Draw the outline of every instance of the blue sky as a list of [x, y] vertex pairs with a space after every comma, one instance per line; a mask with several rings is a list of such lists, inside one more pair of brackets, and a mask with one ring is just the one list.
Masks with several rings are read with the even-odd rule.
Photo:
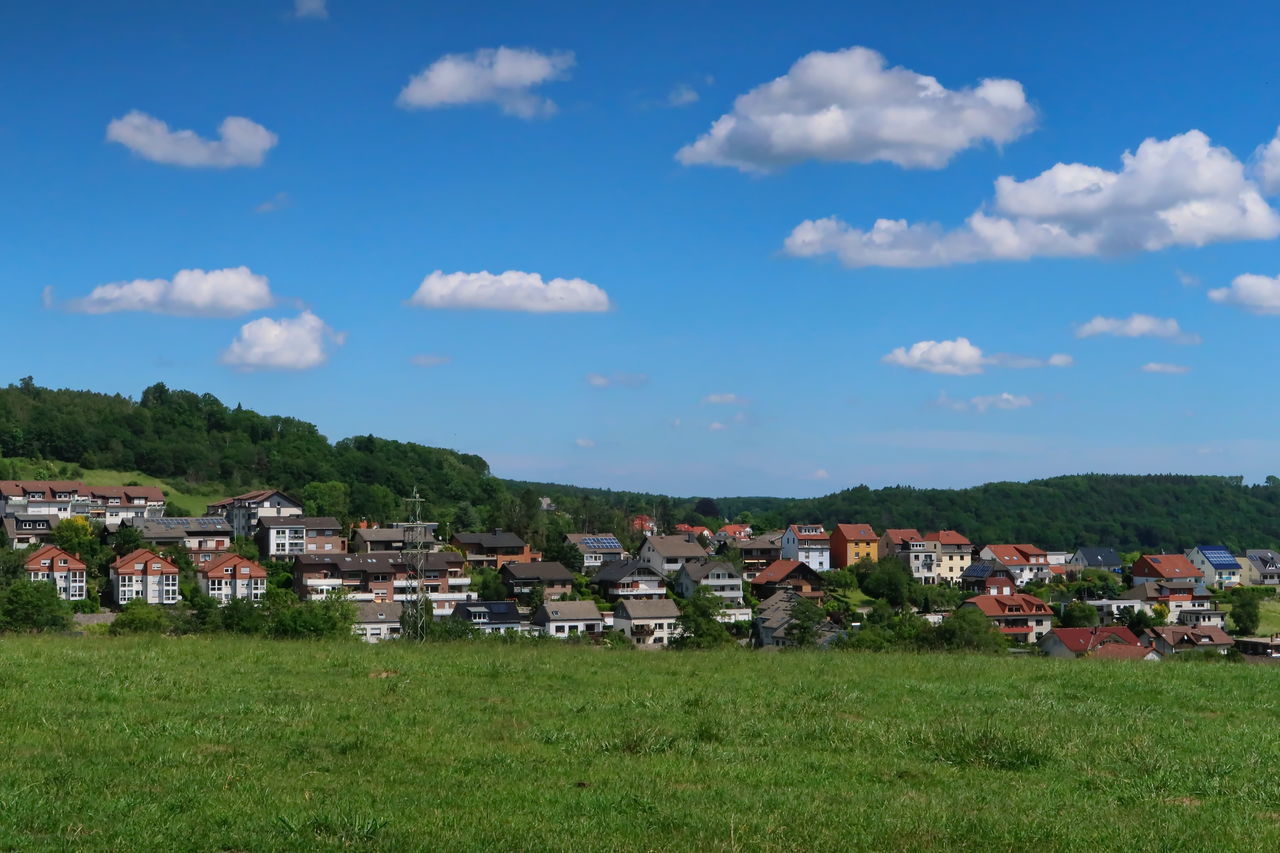
[[[863, 5], [824, 3], [469, 4], [311, 1], [327, 15], [297, 16], [292, 1], [10, 4], [1, 9], [0, 273], [11, 335], [6, 382], [31, 374], [42, 384], [134, 394], [156, 380], [317, 423], [329, 438], [371, 433], [482, 454], [500, 476], [687, 494], [817, 495], [860, 483], [950, 486], [1087, 471], [1225, 473], [1257, 479], [1280, 470], [1270, 367], [1280, 350], [1280, 200], [1264, 149], [1280, 125], [1280, 92], [1273, 83], [1275, 4], [1076, 5], [1048, 12], [1016, 3]], [[894, 124], [921, 99], [895, 68], [937, 79], [923, 126]], [[1013, 241], [978, 238], [964, 223], [975, 211], [1018, 232]], [[725, 115], [742, 134], [676, 158]], [[903, 233], [866, 235], [878, 220], [904, 220]], [[567, 299], [538, 312], [553, 278]], [[1020, 97], [1006, 85], [975, 95], [985, 79], [1017, 81]], [[253, 122], [217, 140], [228, 116]], [[481, 273], [517, 272], [500, 290]], [[152, 283], [120, 292], [94, 289], [139, 281]], [[787, 74], [780, 87], [735, 101]]]

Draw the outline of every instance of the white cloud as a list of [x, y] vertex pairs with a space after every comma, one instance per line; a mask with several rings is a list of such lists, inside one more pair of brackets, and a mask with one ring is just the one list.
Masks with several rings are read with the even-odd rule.
[[591, 439], [583, 437], [578, 437], [575, 441], [576, 446], [583, 448], [591, 448], [595, 447], [595, 441]]
[[1258, 147], [1254, 153], [1251, 165], [1255, 176], [1265, 191], [1269, 194], [1275, 194], [1280, 193], [1280, 128], [1278, 128], [1276, 136], [1267, 143]]
[[1053, 354], [1046, 359], [1003, 353], [987, 355], [963, 336], [953, 340], [936, 341], [930, 340], [917, 342], [909, 348], [901, 347], [896, 348], [881, 359], [885, 363], [916, 370], [945, 375], [973, 375], [982, 373], [985, 367], [990, 366], [1019, 369], [1049, 367], [1070, 367], [1075, 360], [1068, 354]]
[[939, 395], [936, 405], [958, 412], [973, 411], [984, 413], [992, 409], [1009, 411], [1029, 407], [1033, 405], [1031, 398], [1023, 395], [1015, 395], [1008, 392], [1003, 392], [999, 394], [975, 396], [967, 399], [952, 399], [944, 392]]
[[326, 0], [295, 0], [294, 7], [294, 14], [296, 18], [303, 19], [309, 18], [318, 19], [327, 19], [329, 16], [326, 4]]
[[696, 90], [687, 84], [679, 84], [673, 88], [667, 97], [667, 105], [673, 107], [687, 106], [698, 101], [700, 96]]
[[482, 49], [469, 54], [451, 54], [443, 56], [412, 78], [399, 95], [396, 103], [403, 108], [437, 108], [476, 103], [495, 103], [507, 114], [527, 119], [550, 115], [557, 111], [554, 102], [531, 91], [533, 87], [565, 77], [575, 61], [572, 52], [542, 53], [532, 49], [500, 47], [496, 49]]
[[1198, 287], [1201, 283], [1200, 279], [1196, 276], [1179, 269], [1175, 269], [1175, 275], [1180, 284], [1186, 287]]
[[828, 471], [820, 468], [814, 471], [809, 475], [809, 479], [820, 480], [824, 480], [829, 479], [830, 475]]
[[958, 152], [988, 141], [1002, 145], [1029, 131], [1036, 115], [1017, 80], [987, 78], [975, 87], [949, 91], [934, 78], [900, 67], [887, 68], [884, 56], [863, 46], [832, 52], [815, 51], [798, 60], [787, 73], [736, 98], [732, 112], [718, 118], [704, 135], [678, 151], [676, 158], [685, 165], [705, 164], [735, 167], [743, 171], [768, 172], [808, 159], [865, 163], [884, 160], [906, 168], [942, 168]]
[[[157, 279], [104, 284], [94, 288], [87, 296], [69, 301], [64, 307], [69, 311], [91, 314], [137, 311], [184, 316], [232, 316], [272, 306], [274, 299], [266, 277], [254, 273], [246, 266], [216, 270], [187, 269], [179, 271], [171, 280]], [[50, 301], [53, 292], [47, 291]]]
[[1136, 313], [1126, 318], [1118, 318], [1097, 316], [1076, 328], [1076, 337], [1083, 338], [1104, 335], [1123, 337], [1152, 337], [1165, 339], [1182, 344], [1197, 344], [1201, 342], [1201, 336], [1184, 332], [1175, 318], [1159, 318], [1149, 315]]
[[1024, 182], [1005, 176], [997, 179], [991, 213], [980, 207], [958, 228], [949, 231], [937, 224], [880, 219], [866, 232], [833, 217], [801, 222], [785, 240], [785, 251], [798, 257], [834, 254], [847, 266], [927, 267], [995, 260], [1024, 260], [1036, 257], [1086, 257], [1242, 240], [1273, 239], [1280, 234], [1280, 216], [1264, 199], [1257, 185], [1246, 177], [1243, 164], [1227, 149], [1212, 145], [1206, 134], [1193, 130], [1167, 140], [1146, 139], [1135, 152], [1125, 152], [1119, 173], [1084, 164], [1059, 164]]
[[242, 166], [261, 166], [267, 152], [277, 144], [279, 137], [264, 127], [246, 118], [234, 116], [224, 119], [219, 127], [219, 139], [207, 140], [190, 130], [173, 131], [162, 121], [135, 109], [123, 117], [110, 121], [106, 136], [108, 141], [120, 143], [143, 158], [154, 162], [189, 167], [228, 168]]
[[413, 365], [426, 368], [441, 366], [451, 363], [452, 359], [450, 356], [433, 354], [419, 354], [411, 357], [410, 361]]
[[724, 423], [717, 421], [713, 421], [708, 426], [709, 431], [721, 431], [727, 429], [727, 427]]
[[260, 214], [274, 212], [284, 208], [291, 204], [291, 200], [288, 194], [284, 192], [279, 192], [270, 198], [260, 203], [254, 207], [254, 212]]
[[1168, 363], [1151, 362], [1142, 366], [1141, 370], [1145, 372], [1165, 374], [1185, 374], [1191, 369], [1187, 366]]
[[741, 397], [733, 393], [715, 393], [707, 395], [703, 399], [703, 403], [723, 405], [739, 404], [745, 402]]
[[1208, 293], [1209, 298], [1216, 302], [1236, 305], [1256, 314], [1280, 314], [1280, 276], [1274, 277], [1252, 274], [1243, 274], [1236, 277], [1228, 287], [1212, 289]]
[[539, 274], [510, 270], [497, 275], [484, 271], [474, 273], [458, 272], [446, 274], [438, 269], [425, 278], [409, 302], [413, 305], [426, 308], [452, 308], [518, 311], [534, 313], [569, 312], [605, 312], [611, 308], [608, 296], [603, 289], [582, 279], [555, 278], [545, 282]]
[[616, 373], [609, 375], [597, 373], [587, 373], [586, 380], [589, 385], [600, 388], [619, 387], [633, 389], [641, 387], [648, 383], [649, 378], [646, 374], [630, 373]]
[[237, 337], [223, 353], [221, 359], [224, 364], [246, 371], [267, 369], [298, 370], [316, 367], [325, 363], [331, 345], [342, 345], [346, 336], [336, 332], [310, 311], [305, 311], [296, 318], [275, 319], [263, 317], [244, 324]]

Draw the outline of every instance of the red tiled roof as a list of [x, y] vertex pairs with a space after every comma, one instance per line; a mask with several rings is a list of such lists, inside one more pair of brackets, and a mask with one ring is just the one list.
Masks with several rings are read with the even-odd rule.
[[1121, 643], [1108, 643], [1098, 647], [1088, 655], [1092, 659], [1124, 659], [1139, 660], [1144, 658], [1154, 650], [1138, 645], [1128, 645]]
[[[1047, 553], [1033, 545], [1019, 544], [990, 544], [985, 546], [1002, 565], [1045, 565], [1047, 561]], [[1041, 558], [1033, 562], [1032, 557]]]
[[784, 560], [780, 559], [773, 562], [759, 573], [750, 583], [757, 584], [775, 583], [784, 579], [798, 567], [807, 566], [804, 562], [792, 560]]
[[740, 538], [748, 535], [748, 531], [752, 529], [750, 525], [744, 524], [726, 524], [719, 529], [718, 533], [722, 533], [731, 536]]
[[967, 538], [955, 531], [949, 530], [943, 530], [926, 534], [923, 538], [927, 541], [936, 541], [946, 545], [972, 545]]
[[920, 540], [922, 537], [918, 530], [914, 529], [886, 529], [885, 534], [892, 543], [899, 546], [911, 540]]
[[[220, 577], [227, 574], [223, 571], [227, 567], [233, 569], [231, 576], [239, 578], [267, 578], [267, 571], [256, 562], [235, 554], [225, 554], [216, 559], [197, 566], [197, 573], [208, 576], [216, 574]], [[240, 572], [241, 567], [250, 570], [246, 573]]]
[[849, 541], [874, 541], [879, 539], [873, 528], [867, 524], [855, 523], [853, 524], [840, 524], [836, 525], [838, 531]]
[[[138, 549], [129, 554], [119, 558], [111, 565], [118, 574], [131, 575], [139, 573], [135, 568], [135, 563], [142, 563], [144, 567], [142, 571], [143, 575], [160, 574], [178, 574], [179, 570], [173, 563], [148, 549]], [[153, 564], [158, 562], [162, 565], [158, 571], [152, 568]]]
[[[793, 532], [797, 539], [804, 540], [827, 540], [830, 536], [818, 525], [798, 525], [792, 524], [788, 529]], [[816, 527], [821, 532], [809, 533], [804, 533], [799, 529], [803, 527]]]
[[[1052, 610], [1045, 602], [1035, 596], [1023, 593], [1016, 593], [1011, 595], [980, 595], [972, 597], [963, 603], [975, 605], [985, 614], [992, 617], [1039, 615], [1052, 616]], [[1021, 609], [1011, 612], [1014, 607]]]
[[1134, 563], [1132, 574], [1136, 577], [1151, 577], [1169, 580], [1175, 579], [1202, 578], [1203, 574], [1200, 570], [1196, 569], [1183, 554], [1157, 554], [1155, 555], [1144, 555]]
[[[46, 545], [29, 556], [24, 564], [27, 571], [46, 571], [51, 569], [55, 570], [59, 568], [56, 563], [56, 559], [63, 558], [68, 559], [68, 565], [62, 570], [83, 570], [87, 567], [79, 558], [53, 545]], [[49, 559], [52, 564], [48, 567], [44, 567], [39, 564], [45, 559]]]
[[1178, 626], [1162, 626], [1148, 629], [1147, 633], [1159, 636], [1171, 645], [1188, 644], [1195, 646], [1207, 645], [1233, 645], [1233, 639], [1220, 628], [1213, 626], [1184, 627]]
[[1138, 646], [1137, 637], [1125, 626], [1104, 627], [1055, 628], [1049, 633], [1060, 640], [1069, 651], [1078, 654], [1087, 652], [1104, 645], [1117, 643], [1133, 646]]

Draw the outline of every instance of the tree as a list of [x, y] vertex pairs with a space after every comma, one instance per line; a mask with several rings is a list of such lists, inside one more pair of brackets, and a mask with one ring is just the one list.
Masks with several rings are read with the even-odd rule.
[[818, 638], [818, 628], [825, 619], [825, 612], [809, 598], [797, 597], [791, 607], [788, 621], [785, 627], [785, 637], [789, 647], [805, 648], [814, 646]]
[[121, 524], [110, 537], [112, 549], [117, 556], [124, 556], [142, 548], [144, 544], [140, 533], [137, 528], [131, 525]]
[[907, 604], [910, 586], [912, 579], [908, 570], [899, 559], [890, 558], [880, 560], [876, 567], [861, 585], [864, 592], [870, 597], [884, 600], [894, 608], [900, 608]]
[[219, 626], [225, 631], [242, 634], [260, 634], [265, 632], [267, 625], [267, 617], [264, 607], [247, 598], [233, 598], [216, 610]]
[[110, 626], [109, 632], [116, 635], [130, 633], [167, 633], [170, 625], [167, 615], [160, 606], [149, 604], [141, 598], [135, 598], [128, 602]]
[[251, 560], [257, 562], [260, 558], [260, 550], [256, 543], [250, 538], [241, 536], [237, 536], [231, 541], [230, 552], [245, 559]]
[[693, 510], [697, 514], [708, 518], [717, 519], [722, 519], [721, 511], [716, 501], [710, 498], [701, 498], [695, 504]]
[[937, 647], [947, 650], [961, 650], [987, 652], [1003, 651], [1007, 646], [1006, 639], [979, 608], [971, 606], [961, 606], [941, 622], [933, 631], [934, 642]]
[[1239, 596], [1231, 608], [1230, 617], [1233, 624], [1235, 634], [1245, 636], [1252, 636], [1257, 633], [1260, 622], [1260, 608], [1258, 598], [1252, 595]]
[[507, 591], [497, 570], [487, 567], [475, 567], [469, 573], [472, 580], [471, 591], [477, 595], [481, 601], [502, 601], [508, 597]]
[[1081, 601], [1071, 601], [1063, 610], [1061, 620], [1061, 627], [1073, 628], [1098, 626], [1100, 620], [1097, 609], [1091, 605]]
[[1144, 610], [1127, 607], [1118, 612], [1116, 616], [1116, 622], [1129, 628], [1132, 633], [1139, 635], [1149, 628], [1158, 627], [1165, 624], [1164, 620], [1153, 615]]
[[577, 573], [582, 573], [584, 568], [584, 556], [578, 547], [565, 539], [559, 541], [548, 543], [543, 550], [543, 560], [550, 562], [559, 562], [571, 571]]
[[54, 584], [46, 581], [35, 582], [23, 579], [14, 582], [0, 591], [0, 631], [54, 631], [67, 630], [72, 624], [71, 609], [67, 602], [60, 598]]
[[678, 620], [682, 634], [671, 643], [674, 648], [699, 649], [731, 645], [734, 641], [724, 624], [718, 620], [724, 609], [724, 600], [707, 587], [699, 585], [689, 597], [680, 603], [681, 616]]
[[332, 517], [342, 520], [349, 518], [351, 506], [350, 491], [346, 483], [339, 481], [329, 481], [325, 482], [310, 482], [299, 491], [298, 496], [303, 501], [305, 514], [309, 516]]

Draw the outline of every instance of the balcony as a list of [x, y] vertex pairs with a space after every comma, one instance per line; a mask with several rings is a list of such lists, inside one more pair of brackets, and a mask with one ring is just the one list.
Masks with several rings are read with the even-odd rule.
[[316, 588], [327, 589], [337, 588], [343, 585], [342, 580], [337, 578], [306, 578], [304, 581], [304, 586]]

